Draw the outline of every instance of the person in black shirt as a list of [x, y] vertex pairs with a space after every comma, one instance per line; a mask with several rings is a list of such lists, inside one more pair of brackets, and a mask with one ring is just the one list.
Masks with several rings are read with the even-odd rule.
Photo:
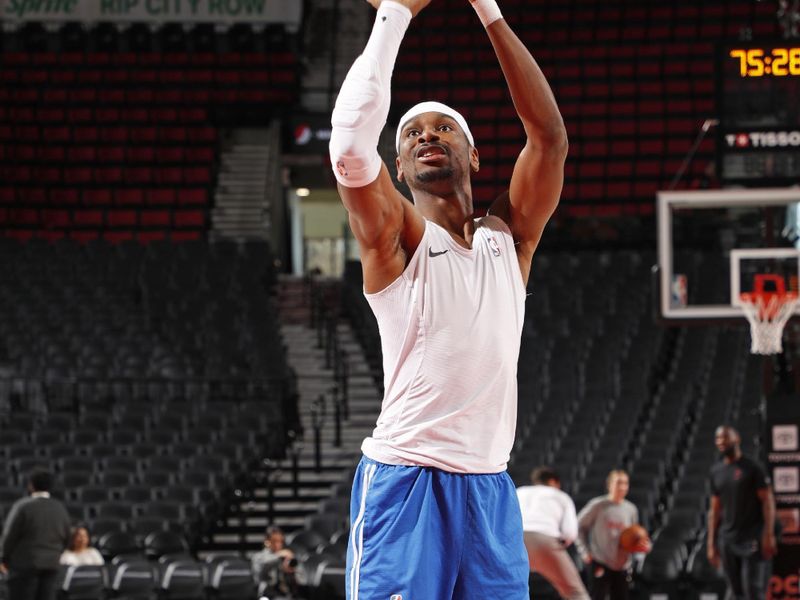
[[42, 469], [35, 469], [30, 476], [28, 485], [29, 497], [19, 500], [12, 506], [4, 526], [2, 543], [0, 547], [0, 571], [7, 573], [9, 594], [12, 600], [55, 600], [60, 556], [68, 544], [71, 533], [71, 520], [63, 503], [49, 496], [53, 478], [50, 472]]
[[710, 563], [717, 568], [721, 563], [734, 600], [763, 600], [766, 596], [766, 588], [771, 568], [771, 559], [776, 552], [776, 541], [774, 531], [775, 503], [768, 476], [760, 465], [741, 453], [739, 433], [731, 427], [719, 426], [715, 433], [715, 443], [723, 458], [711, 469], [710, 478], [711, 495], [708, 523], [707, 555]]

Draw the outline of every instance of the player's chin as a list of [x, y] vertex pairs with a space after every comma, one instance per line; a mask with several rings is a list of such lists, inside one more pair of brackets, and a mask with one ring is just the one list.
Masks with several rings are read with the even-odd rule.
[[420, 183], [424, 184], [453, 179], [454, 169], [448, 165], [444, 165], [442, 166], [427, 166], [422, 169], [418, 169], [416, 173], [416, 180]]

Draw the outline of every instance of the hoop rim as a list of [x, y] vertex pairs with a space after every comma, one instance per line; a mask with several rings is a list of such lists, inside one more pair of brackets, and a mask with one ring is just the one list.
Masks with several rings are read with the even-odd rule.
[[799, 292], [787, 291], [780, 292], [776, 291], [763, 291], [743, 292], [739, 294], [741, 301], [753, 304], [760, 299], [768, 300], [776, 297], [780, 302], [787, 302], [797, 300], [800, 296]]

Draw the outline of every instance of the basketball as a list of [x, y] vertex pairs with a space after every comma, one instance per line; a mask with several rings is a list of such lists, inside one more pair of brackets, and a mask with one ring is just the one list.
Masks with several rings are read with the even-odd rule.
[[628, 527], [621, 532], [619, 540], [619, 545], [621, 549], [627, 552], [634, 552], [637, 547], [643, 542], [649, 539], [649, 536], [646, 530], [639, 524], [635, 524]]

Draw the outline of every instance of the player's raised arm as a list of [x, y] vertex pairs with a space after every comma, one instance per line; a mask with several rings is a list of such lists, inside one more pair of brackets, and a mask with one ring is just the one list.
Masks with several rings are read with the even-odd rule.
[[405, 268], [406, 258], [417, 246], [424, 232], [424, 220], [408, 201], [395, 189], [390, 175], [377, 150], [380, 134], [386, 122], [390, 105], [390, 81], [401, 42], [410, 20], [432, 0], [367, 0], [378, 10], [371, 35], [363, 53], [356, 59], [341, 88], [332, 116], [332, 134], [330, 144], [330, 158], [342, 200], [349, 213], [351, 227], [361, 249], [365, 288], [369, 293], [380, 290], [397, 278]]
[[544, 75], [531, 54], [503, 18], [495, 0], [470, 0], [485, 27], [507, 82], [517, 112], [524, 126], [527, 141], [516, 163], [511, 180], [508, 200], [504, 195], [499, 198], [492, 212], [507, 218], [516, 242], [523, 276], [527, 279], [531, 258], [547, 221], [555, 209], [561, 194], [565, 161], [568, 147], [566, 130], [554, 96]]

